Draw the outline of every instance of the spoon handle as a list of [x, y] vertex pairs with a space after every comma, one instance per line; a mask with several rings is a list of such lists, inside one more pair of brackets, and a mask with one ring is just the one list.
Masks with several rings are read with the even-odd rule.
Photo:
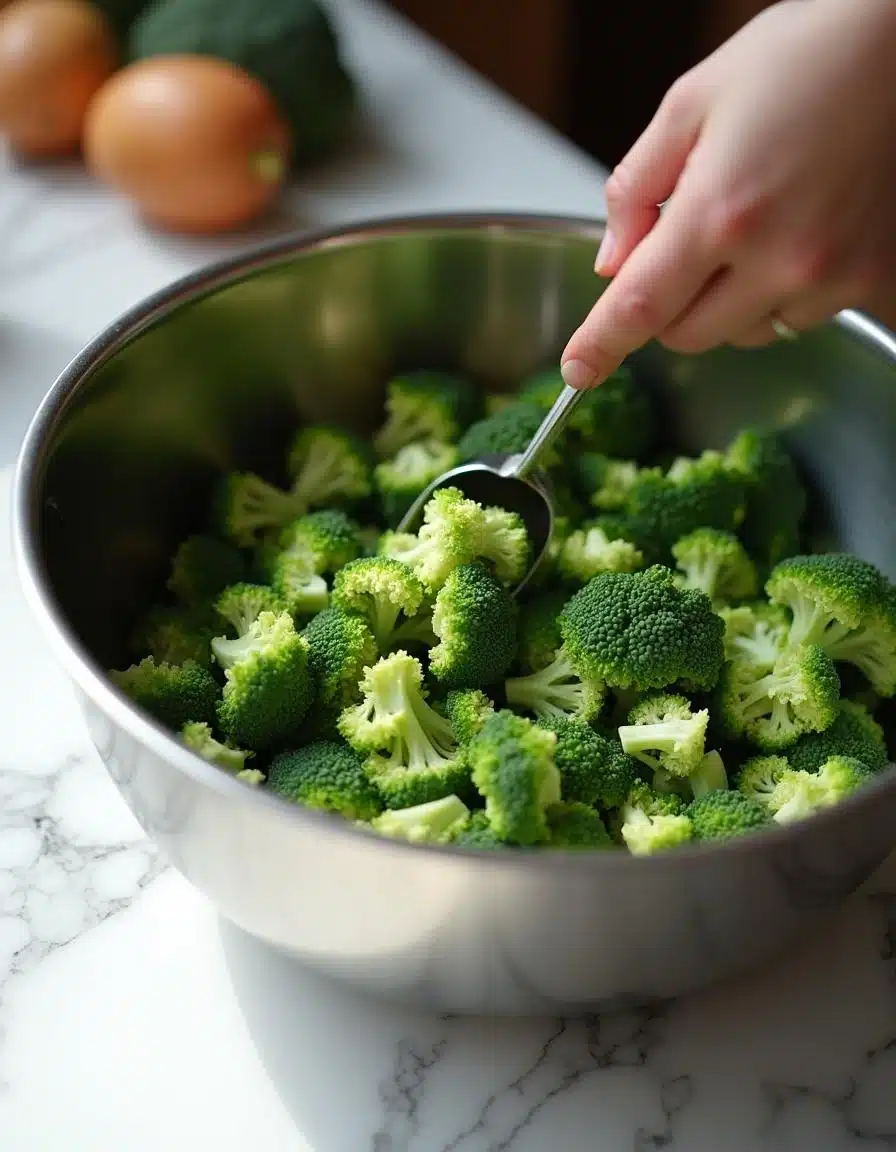
[[524, 480], [538, 465], [540, 459], [562, 431], [567, 421], [586, 392], [565, 386], [550, 410], [535, 433], [526, 449], [522, 454], [513, 457], [507, 462], [510, 466], [506, 474]]

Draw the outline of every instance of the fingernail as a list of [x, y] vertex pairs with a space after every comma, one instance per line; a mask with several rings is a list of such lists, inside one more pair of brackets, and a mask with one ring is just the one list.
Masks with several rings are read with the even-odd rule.
[[580, 360], [572, 359], [561, 364], [561, 375], [566, 385], [577, 390], [586, 390], [596, 382], [598, 374], [587, 364]]
[[605, 266], [611, 259], [615, 246], [615, 238], [608, 228], [600, 244], [594, 267], [596, 273], [600, 274]]

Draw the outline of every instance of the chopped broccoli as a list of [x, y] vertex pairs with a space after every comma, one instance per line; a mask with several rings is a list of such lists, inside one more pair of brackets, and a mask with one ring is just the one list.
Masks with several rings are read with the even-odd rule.
[[757, 668], [771, 669], [783, 652], [788, 640], [790, 624], [790, 614], [780, 606], [761, 601], [735, 607], [722, 607], [717, 611], [725, 624], [724, 642], [726, 658], [732, 660], [744, 660]]
[[700, 591], [677, 588], [671, 569], [655, 565], [638, 573], [607, 573], [597, 576], [570, 598], [560, 618], [564, 653], [583, 678], [615, 688], [663, 689], [677, 683], [689, 690], [710, 690], [716, 683], [723, 664], [723, 621], [713, 611], [708, 597]]
[[184, 725], [181, 731], [181, 737], [185, 745], [192, 751], [207, 761], [232, 774], [239, 775], [246, 767], [246, 761], [254, 756], [254, 752], [237, 748], [219, 741], [214, 736], [211, 726], [204, 722], [191, 721]]
[[[522, 399], [474, 423], [467, 429], [458, 442], [458, 463], [466, 463], [490, 456], [522, 453], [544, 420], [545, 411], [538, 405]], [[560, 447], [556, 441], [545, 454], [542, 460], [542, 467], [552, 467], [560, 462]], [[557, 439], [562, 442], [562, 436]]]
[[135, 629], [130, 641], [131, 651], [140, 656], [149, 655], [158, 663], [182, 664], [189, 660], [206, 665], [210, 663], [211, 656], [210, 643], [216, 631], [216, 621], [213, 613], [206, 607], [156, 605], [151, 608]]
[[755, 599], [759, 590], [756, 568], [737, 536], [730, 532], [709, 528], [698, 528], [676, 542], [672, 549], [672, 554], [684, 578], [684, 587], [700, 589], [715, 603], [729, 603]]
[[271, 586], [273, 591], [295, 618], [308, 618], [325, 609], [329, 603], [329, 590], [325, 578], [316, 573], [310, 555], [299, 550], [286, 550], [279, 553], [272, 565]]
[[509, 678], [505, 682], [506, 702], [512, 707], [531, 712], [540, 720], [555, 718], [577, 718], [587, 722], [595, 720], [601, 711], [606, 695], [606, 685], [595, 677], [588, 662], [573, 658], [567, 646], [562, 646], [555, 652], [553, 661], [545, 667], [527, 675]]
[[387, 809], [370, 822], [371, 829], [386, 837], [416, 843], [448, 844], [467, 826], [471, 811], [460, 798], [453, 794], [439, 799], [401, 809]]
[[375, 638], [364, 618], [337, 608], [328, 608], [311, 619], [302, 632], [308, 646], [310, 667], [317, 686], [315, 721], [317, 725], [334, 725], [343, 709], [360, 701], [360, 685], [365, 669], [376, 662], [379, 652]]
[[594, 452], [576, 454], [571, 466], [573, 489], [594, 508], [601, 512], [619, 512], [625, 507], [631, 490], [639, 475], [639, 467], [634, 461], [616, 459]]
[[460, 746], [466, 746], [480, 730], [483, 724], [495, 710], [493, 701], [478, 688], [450, 691], [445, 699], [444, 709], [451, 726], [455, 739]]
[[399, 650], [366, 669], [361, 684], [362, 702], [343, 711], [338, 722], [339, 732], [357, 751], [370, 753], [365, 769], [382, 795], [387, 808], [404, 808], [454, 794], [462, 796], [469, 791], [470, 769], [460, 752], [449, 721], [429, 705], [420, 661]]
[[696, 799], [707, 794], [712, 791], [727, 789], [729, 785], [726, 769], [721, 754], [716, 750], [712, 750], [706, 753], [695, 771], [688, 776], [687, 781], [691, 791], [691, 795]]
[[281, 746], [297, 734], [310, 708], [314, 694], [314, 684], [309, 667], [307, 641], [298, 633], [288, 612], [262, 611], [254, 622], [234, 639], [216, 637], [212, 642], [213, 655], [225, 673], [225, 686], [217, 710], [218, 724], [228, 740], [236, 744], [259, 750], [269, 751]]
[[803, 733], [824, 731], [835, 720], [840, 688], [836, 667], [823, 648], [817, 645], [804, 645], [784, 652], [770, 669], [765, 665], [755, 665], [746, 660], [736, 660], [725, 665], [719, 687], [719, 717], [728, 735], [734, 737], [745, 736], [767, 753], [788, 749]]
[[359, 438], [344, 430], [322, 426], [301, 429], [294, 438], [288, 454], [287, 468], [292, 479], [291, 497], [299, 510], [294, 515], [301, 515], [311, 509], [331, 505], [350, 505], [364, 500], [373, 493], [372, 467], [368, 449]]
[[382, 805], [376, 790], [366, 776], [361, 758], [341, 740], [316, 741], [297, 749], [279, 753], [270, 762], [267, 779], [268, 787], [286, 800], [309, 808], [334, 812], [352, 821], [371, 821], [381, 812]]
[[736, 836], [749, 834], [769, 823], [768, 813], [762, 804], [742, 792], [731, 790], [713, 790], [691, 802], [685, 810], [685, 815], [690, 819], [694, 839], [699, 841], [729, 839]]
[[768, 805], [774, 821], [780, 824], [789, 824], [806, 818], [820, 810], [834, 805], [852, 794], [874, 777], [874, 773], [863, 762], [844, 756], [832, 756], [815, 773], [792, 769], [782, 771]]
[[[374, 436], [374, 448], [381, 458], [393, 457], [409, 444], [424, 440], [433, 440], [448, 443], [455, 442], [461, 433], [483, 410], [479, 391], [471, 382], [459, 376], [445, 372], [415, 371], [394, 378], [387, 383], [385, 404], [386, 420]], [[426, 487], [427, 481], [419, 485], [418, 492]]]
[[730, 467], [742, 475], [746, 482], [746, 514], [738, 531], [749, 553], [767, 569], [798, 551], [801, 527], [807, 504], [807, 495], [794, 463], [778, 436], [753, 427], [741, 431], [725, 452]]
[[256, 545], [267, 532], [284, 528], [292, 519], [306, 511], [303, 504], [293, 493], [282, 489], [251, 472], [232, 472], [225, 475], [218, 485], [212, 511], [213, 524], [225, 538], [240, 547], [250, 548]]
[[619, 742], [597, 733], [587, 724], [580, 721], [562, 718], [547, 718], [537, 723], [557, 736], [554, 757], [561, 776], [561, 792], [565, 801], [615, 808], [623, 803], [637, 779], [637, 769], [634, 759], [626, 754]]
[[551, 836], [546, 811], [561, 800], [560, 774], [554, 759], [556, 735], [504, 709], [489, 717], [467, 748], [474, 785], [486, 801], [485, 810], [492, 829], [500, 840], [525, 846], [548, 840]]
[[687, 843], [692, 839], [693, 831], [690, 819], [684, 814], [681, 798], [673, 793], [660, 793], [642, 782], [636, 782], [618, 813], [620, 822], [619, 835], [632, 855], [650, 855], [673, 849]]
[[236, 635], [243, 635], [264, 611], [278, 614], [286, 610], [287, 605], [269, 586], [245, 582], [241, 582], [224, 589], [215, 603], [214, 608], [218, 616], [229, 625]]
[[768, 809], [778, 783], [785, 772], [789, 772], [791, 768], [788, 758], [782, 755], [763, 756], [753, 756], [741, 765], [737, 779], [737, 790], [759, 803]]
[[398, 524], [422, 492], [441, 475], [455, 467], [458, 462], [458, 453], [455, 445], [435, 440], [424, 440], [408, 444], [399, 450], [393, 457], [378, 464], [374, 472], [374, 477], [386, 523], [393, 526]]
[[550, 588], [539, 592], [520, 606], [518, 629], [518, 654], [517, 661], [522, 672], [529, 673], [542, 670], [551, 663], [562, 644], [559, 621], [559, 617], [571, 594], [564, 588]]
[[849, 664], [857, 668], [864, 675], [874, 692], [881, 697], [891, 697], [896, 695], [896, 586], [890, 585], [883, 594], [881, 601], [865, 619], [861, 625], [838, 640], [829, 635], [824, 645], [834, 661]]
[[178, 601], [191, 607], [204, 606], [229, 585], [238, 583], [245, 578], [245, 564], [237, 548], [227, 542], [208, 535], [196, 534], [185, 539], [177, 549], [172, 560], [167, 588]]
[[705, 754], [705, 737], [710, 713], [705, 709], [694, 711], [687, 699], [679, 695], [651, 694], [635, 705], [630, 714], [628, 724], [619, 728], [619, 739], [625, 753], [632, 756], [653, 770], [660, 769], [674, 777], [688, 777], [699, 769]]
[[643, 553], [629, 541], [608, 536], [606, 529], [599, 522], [572, 532], [563, 543], [558, 560], [559, 572], [564, 579], [571, 582], [586, 583], [595, 576], [604, 572], [620, 572], [631, 573], [644, 567]]
[[568, 803], [562, 802], [548, 809], [547, 816], [549, 831], [548, 848], [563, 850], [601, 850], [612, 849], [613, 843], [600, 814], [593, 808], [583, 803], [574, 802]]
[[804, 735], [797, 742], [787, 749], [787, 759], [792, 768], [815, 773], [830, 757], [839, 756], [859, 760], [875, 773], [884, 770], [889, 764], [883, 729], [864, 706], [849, 700], [842, 699], [838, 702], [836, 718], [825, 731]]
[[150, 656], [123, 670], [110, 670], [110, 680], [138, 706], [171, 731], [179, 732], [188, 721], [213, 722], [220, 689], [209, 669], [192, 660], [177, 665], [158, 663]]
[[514, 659], [516, 648], [517, 607], [506, 588], [481, 562], [455, 568], [437, 594], [432, 619], [432, 628], [439, 642], [429, 653], [429, 671], [438, 681], [452, 688], [479, 688], [500, 681]]
[[361, 529], [359, 524], [339, 508], [326, 508], [301, 516], [284, 529], [279, 542], [280, 551], [290, 552], [307, 556], [314, 573], [320, 575], [331, 575], [360, 556], [362, 549]]
[[473, 812], [467, 822], [455, 836], [453, 842], [455, 846], [481, 850], [492, 850], [503, 849], [510, 847], [500, 840], [491, 825], [485, 811], [481, 809]]
[[399, 561], [382, 556], [355, 560], [340, 570], [335, 577], [331, 598], [332, 606], [361, 616], [371, 629], [380, 652], [386, 653], [400, 642], [399, 629], [413, 621], [426, 606], [425, 588], [409, 566]]

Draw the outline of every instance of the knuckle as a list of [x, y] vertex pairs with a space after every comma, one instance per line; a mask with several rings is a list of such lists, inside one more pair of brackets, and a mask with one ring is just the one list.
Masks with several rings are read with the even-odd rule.
[[782, 277], [785, 289], [790, 292], [797, 292], [827, 283], [837, 272], [840, 265], [839, 253], [831, 242], [824, 240], [815, 240], [794, 246], [784, 257]]
[[627, 199], [630, 193], [632, 184], [627, 167], [624, 163], [620, 163], [614, 169], [606, 181], [604, 190], [607, 203], [611, 209], [620, 207]]
[[714, 203], [705, 203], [703, 217], [706, 222], [706, 233], [712, 243], [722, 247], [729, 248], [755, 236], [763, 222], [766, 210], [763, 198], [753, 191], [742, 193], [730, 193]]
[[661, 116], [668, 122], [675, 122], [690, 115], [696, 94], [696, 84], [693, 72], [686, 72], [675, 80], [667, 90], [661, 102], [660, 109]]
[[655, 294], [645, 287], [634, 284], [619, 284], [613, 309], [613, 322], [618, 324], [622, 330], [655, 331], [660, 321], [660, 307]]

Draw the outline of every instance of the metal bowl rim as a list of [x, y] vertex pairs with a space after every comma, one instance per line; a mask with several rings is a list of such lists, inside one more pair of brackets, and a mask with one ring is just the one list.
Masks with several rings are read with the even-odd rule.
[[[364, 839], [379, 851], [419, 858], [421, 851], [435, 860], [457, 858], [492, 869], [529, 868], [534, 859], [541, 868], [598, 875], [617, 869], [687, 868], [720, 854], [747, 856], [799, 838], [810, 827], [822, 829], [877, 803], [879, 793], [896, 788], [896, 775], [891, 768], [856, 795], [798, 825], [769, 827], [753, 835], [716, 844], [694, 844], [657, 857], [637, 857], [621, 850], [577, 853], [518, 848], [501, 854], [449, 846], [412, 845], [375, 835], [339, 817], [294, 805], [265, 790], [249, 787], [190, 751], [164, 727], [138, 711], [110, 681], [61, 616], [40, 557], [37, 502], [49, 442], [69, 403], [100, 367], [136, 337], [176, 309], [253, 275], [315, 251], [415, 233], [487, 232], [573, 235], [598, 242], [606, 225], [606, 218], [517, 212], [458, 212], [383, 217], [321, 230], [295, 232], [215, 262], [176, 280], [134, 305], [92, 338], [58, 375], [30, 421], [16, 461], [12, 489], [12, 541], [14, 562], [23, 595], [56, 657], [74, 683], [105, 717], [125, 731], [133, 740], [182, 773], [225, 796], [267, 809], [274, 817], [300, 827], [305, 823], [359, 845]], [[896, 338], [881, 325], [857, 310], [844, 310], [830, 321], [896, 361]]]

